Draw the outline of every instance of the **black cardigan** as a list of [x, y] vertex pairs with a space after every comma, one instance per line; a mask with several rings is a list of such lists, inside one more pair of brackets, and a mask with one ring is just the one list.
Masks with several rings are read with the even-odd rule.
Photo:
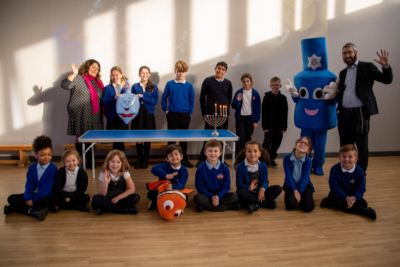
[[[65, 185], [66, 181], [66, 167], [61, 167], [56, 173], [54, 177], [53, 192], [55, 194], [62, 196], [66, 199], [68, 197], [63, 189]], [[84, 194], [87, 189], [88, 183], [88, 177], [86, 172], [81, 166], [78, 170], [78, 172], [76, 182], [77, 188], [76, 193], [71, 199], [71, 201], [76, 198]]]

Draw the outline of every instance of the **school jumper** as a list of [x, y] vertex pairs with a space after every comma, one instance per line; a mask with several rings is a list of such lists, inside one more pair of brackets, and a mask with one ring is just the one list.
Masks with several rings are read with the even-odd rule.
[[[167, 116], [166, 114], [167, 119], [168, 129], [174, 130], [179, 129], [187, 130], [189, 126], [193, 112], [194, 106], [194, 99], [195, 95], [193, 86], [189, 81], [177, 82], [172, 80], [167, 82], [164, 91], [162, 98], [162, 108], [164, 112], [168, 111]], [[182, 162], [188, 162], [187, 149], [187, 142], [179, 142], [182, 149], [183, 158]], [[168, 142], [168, 145], [176, 143], [174, 142]]]
[[[236, 184], [238, 197], [240, 202], [244, 205], [257, 204], [257, 208], [261, 207], [265, 207], [274, 201], [280, 194], [282, 190], [281, 186], [277, 185], [269, 186], [268, 173], [268, 168], [266, 163], [262, 161], [257, 162], [259, 165], [257, 178], [258, 182], [258, 185], [254, 191], [249, 191], [251, 180], [252, 173], [249, 172], [247, 167], [244, 161], [240, 162], [236, 170]], [[258, 189], [264, 190], [265, 198], [263, 201], [258, 201]]]
[[[206, 210], [215, 211], [223, 211], [230, 208], [230, 206], [238, 202], [238, 198], [236, 193], [230, 192], [230, 175], [228, 167], [224, 164], [222, 164], [218, 159], [218, 164], [214, 167], [208, 164], [208, 162], [204, 162], [198, 166], [195, 177], [195, 186], [198, 192], [194, 197], [193, 201], [198, 205], [203, 206]], [[211, 199], [214, 195], [218, 195], [219, 201], [219, 205], [215, 207], [212, 203]]]
[[291, 158], [293, 154], [294, 158], [294, 152], [289, 154], [284, 157], [283, 161], [285, 176], [285, 180], [283, 185], [283, 189], [285, 192], [285, 204], [287, 210], [292, 210], [297, 208], [297, 200], [294, 195], [294, 191], [297, 190], [301, 196], [301, 200], [298, 206], [300, 208], [305, 212], [311, 212], [315, 207], [313, 196], [314, 188], [311, 182], [310, 177], [312, 166], [312, 160], [308, 156], [304, 156], [304, 161], [301, 166], [301, 176], [298, 182], [296, 184], [293, 177], [294, 163]]
[[[106, 113], [105, 113], [107, 120], [107, 124], [106, 129], [109, 130], [128, 130], [128, 124], [125, 124], [121, 118], [116, 113], [116, 101], [115, 97], [116, 93], [116, 89], [111, 85], [107, 85], [103, 90], [103, 96], [101, 99], [102, 105], [106, 107]], [[113, 142], [113, 149], [117, 149], [123, 151], [124, 151], [124, 143], [122, 142]], [[123, 95], [126, 91], [126, 89], [122, 87], [121, 92]]]
[[[86, 172], [83, 168], [77, 167], [76, 181], [75, 183], [76, 187], [76, 191], [72, 192], [64, 191], [65, 186], [67, 181], [67, 171], [66, 167], [61, 167], [56, 173], [54, 177], [54, 184], [52, 189], [53, 195], [49, 198], [51, 199], [51, 203], [57, 205], [61, 209], [78, 210], [85, 211], [86, 202], [90, 202], [90, 196], [87, 194], [85, 194], [88, 184], [88, 177]], [[64, 199], [70, 198], [69, 203]]]
[[[236, 109], [235, 113], [236, 125], [236, 132], [240, 139], [236, 142], [237, 152], [243, 151], [245, 142], [250, 141], [254, 130], [253, 127], [253, 123], [258, 123], [260, 119], [261, 105], [260, 97], [258, 93], [255, 89], [251, 88], [251, 98], [250, 103], [251, 107], [251, 115], [242, 115], [242, 109], [243, 105], [245, 96], [243, 88], [240, 88], [235, 94], [233, 98], [232, 105], [231, 103], [233, 109]], [[237, 95], [242, 93], [242, 100], [240, 101], [237, 100]]]
[[[25, 187], [25, 191], [23, 194], [19, 194], [9, 195], [8, 202], [11, 206], [13, 211], [19, 212], [23, 214], [28, 214], [29, 209], [33, 208], [39, 211], [48, 207], [49, 205], [49, 196], [53, 195], [52, 190], [54, 180], [54, 176], [57, 171], [57, 167], [51, 162], [41, 167], [47, 166], [45, 169], [39, 180], [38, 171], [38, 164], [40, 166], [38, 162], [37, 162], [30, 165], [26, 174], [27, 179]], [[34, 206], [29, 206], [24, 202], [32, 200]]]

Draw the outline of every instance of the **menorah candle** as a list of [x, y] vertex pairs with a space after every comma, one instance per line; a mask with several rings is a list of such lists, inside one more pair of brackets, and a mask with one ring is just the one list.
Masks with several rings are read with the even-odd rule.
[[215, 104], [215, 114], [217, 114], [217, 104]]

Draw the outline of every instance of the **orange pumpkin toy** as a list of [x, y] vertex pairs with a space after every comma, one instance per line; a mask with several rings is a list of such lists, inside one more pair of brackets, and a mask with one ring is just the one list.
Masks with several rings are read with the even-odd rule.
[[186, 206], [186, 202], [187, 198], [185, 194], [188, 194], [194, 191], [189, 189], [177, 190], [166, 190], [166, 187], [172, 183], [166, 180], [162, 180], [156, 182], [148, 183], [147, 185], [149, 190], [155, 190], [157, 189], [159, 193], [157, 199], [157, 205], [160, 215], [166, 220], [172, 220], [179, 216], [183, 211]]

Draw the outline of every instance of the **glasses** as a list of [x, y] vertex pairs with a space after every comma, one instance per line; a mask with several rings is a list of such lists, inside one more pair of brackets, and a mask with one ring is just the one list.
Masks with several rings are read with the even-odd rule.
[[309, 144], [303, 141], [298, 141], [298, 144], [303, 145], [307, 147], [309, 147]]
[[270, 86], [274, 86], [277, 87], [281, 85], [282, 84], [270, 84]]
[[343, 57], [344, 56], [348, 55], [352, 55], [354, 52], [355, 51], [351, 51], [347, 52], [342, 52]]

